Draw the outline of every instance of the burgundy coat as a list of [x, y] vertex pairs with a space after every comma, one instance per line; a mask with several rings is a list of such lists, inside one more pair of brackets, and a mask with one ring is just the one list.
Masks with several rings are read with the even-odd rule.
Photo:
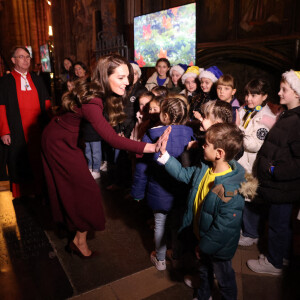
[[86, 231], [91, 230], [103, 230], [105, 227], [105, 220], [100, 191], [100, 188], [91, 175], [83, 152], [77, 145], [80, 123], [82, 119], [86, 119], [103, 139], [113, 147], [141, 154], [146, 144], [141, 142], [137, 142], [118, 136], [102, 114], [103, 106], [101, 99], [95, 98], [88, 103], [82, 105], [82, 108], [77, 108], [76, 113], [68, 112], [58, 117], [55, 117], [45, 129], [42, 136], [42, 153], [43, 163], [54, 220], [58, 222], [65, 222], [70, 230]]

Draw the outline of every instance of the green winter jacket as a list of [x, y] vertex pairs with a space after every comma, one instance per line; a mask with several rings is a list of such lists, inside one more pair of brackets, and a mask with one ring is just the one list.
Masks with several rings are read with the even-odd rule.
[[[244, 206], [244, 198], [239, 192], [240, 184], [245, 181], [245, 173], [243, 167], [233, 159], [229, 163], [233, 171], [223, 176], [216, 177], [214, 184], [204, 200], [202, 205], [199, 223], [200, 240], [199, 243], [200, 250], [204, 253], [210, 255], [214, 258], [224, 260], [230, 260], [234, 255], [237, 248], [240, 235], [240, 231], [242, 219], [242, 214]], [[193, 207], [198, 187], [209, 166], [203, 163], [201, 168], [195, 166], [187, 168], [183, 168], [179, 162], [173, 157], [170, 158], [165, 165], [166, 170], [179, 181], [184, 182], [191, 186], [187, 202], [187, 207], [183, 219], [183, 223], [180, 231], [193, 224]]]

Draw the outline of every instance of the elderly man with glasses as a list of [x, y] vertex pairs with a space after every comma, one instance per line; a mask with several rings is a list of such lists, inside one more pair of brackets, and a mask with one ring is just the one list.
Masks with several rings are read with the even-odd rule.
[[43, 127], [47, 119], [47, 111], [51, 108], [50, 99], [43, 81], [35, 74], [29, 72], [31, 61], [30, 53], [26, 47], [15, 47], [11, 53], [11, 60], [14, 66], [13, 72], [0, 78], [0, 135], [2, 143], [8, 149], [8, 156], [7, 165], [12, 192], [14, 197], [34, 195], [42, 195], [43, 187], [43, 176], [40, 151], [40, 138]]

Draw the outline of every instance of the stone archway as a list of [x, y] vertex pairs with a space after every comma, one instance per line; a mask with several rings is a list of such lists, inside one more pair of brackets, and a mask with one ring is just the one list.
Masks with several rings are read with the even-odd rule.
[[213, 65], [217, 65], [224, 73], [230, 73], [236, 79], [237, 89], [237, 97], [242, 103], [244, 96], [243, 90], [246, 83], [253, 78], [258, 77], [265, 77], [270, 83], [272, 92], [270, 96], [274, 103], [278, 101], [277, 93], [279, 89], [279, 83], [282, 72], [288, 70], [294, 66], [296, 60], [295, 53], [291, 53], [291, 49], [295, 49], [295, 39], [282, 42], [274, 42], [267, 44], [252, 44], [248, 43], [243, 45], [233, 44], [213, 47], [213, 44], [198, 44], [197, 57], [197, 65], [201, 67], [206, 68]]

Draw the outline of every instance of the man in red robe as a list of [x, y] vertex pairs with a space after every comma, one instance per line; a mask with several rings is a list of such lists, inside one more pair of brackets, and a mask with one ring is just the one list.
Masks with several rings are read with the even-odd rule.
[[14, 197], [30, 195], [41, 195], [43, 187], [43, 175], [40, 150], [40, 140], [42, 129], [47, 119], [47, 112], [51, 105], [46, 87], [40, 78], [33, 73], [28, 72], [31, 61], [30, 53], [26, 47], [15, 47], [12, 52], [11, 59], [15, 69], [11, 73], [0, 78], [0, 135], [2, 143], [8, 148], [8, 158], [7, 163], [12, 192]]

